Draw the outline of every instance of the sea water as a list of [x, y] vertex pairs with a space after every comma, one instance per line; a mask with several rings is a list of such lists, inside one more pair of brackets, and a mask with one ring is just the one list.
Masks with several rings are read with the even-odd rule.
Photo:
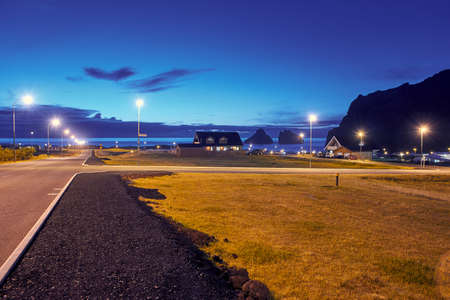
[[[87, 145], [102, 146], [106, 148], [113, 147], [137, 147], [137, 138], [88, 138], [84, 139]], [[309, 139], [305, 138], [303, 144], [278, 144], [278, 139], [274, 138], [274, 144], [256, 145], [257, 144], [252, 145], [251, 149], [267, 149], [267, 151], [273, 151], [278, 152], [282, 150], [288, 153], [292, 153], [304, 150], [309, 151]], [[178, 137], [166, 137], [150, 138], [141, 138], [140, 141], [142, 147], [159, 145], [172, 146], [182, 143], [192, 143], [194, 138]], [[47, 138], [17, 138], [15, 143], [19, 146], [24, 146], [31, 145], [44, 147], [47, 143]], [[325, 145], [326, 139], [325, 137], [312, 138], [312, 149], [316, 151], [322, 151]], [[50, 138], [50, 144], [56, 146], [60, 146], [62, 142], [66, 146], [69, 144], [75, 144], [72, 140], [68, 139], [54, 138]], [[13, 142], [12, 138], [0, 138], [0, 145], [11, 145]], [[244, 144], [244, 149], [246, 150], [250, 149], [250, 144]], [[242, 137], [243, 141], [248, 137]]]

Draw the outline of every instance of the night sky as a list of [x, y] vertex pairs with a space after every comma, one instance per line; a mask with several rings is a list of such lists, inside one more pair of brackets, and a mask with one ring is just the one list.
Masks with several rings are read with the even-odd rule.
[[142, 97], [146, 102], [141, 114], [144, 121], [171, 124], [202, 124], [209, 123], [226, 125], [293, 124], [304, 121], [309, 112], [317, 113], [321, 120], [339, 120], [346, 112], [351, 101], [361, 94], [394, 87], [406, 82], [418, 82], [450, 66], [450, 1], [189, 1], [42, 1], [0, 0], [0, 106], [8, 106], [23, 94], [31, 92], [38, 104], [66, 106], [98, 111], [106, 118], [114, 117], [127, 121], [136, 120], [135, 98]]

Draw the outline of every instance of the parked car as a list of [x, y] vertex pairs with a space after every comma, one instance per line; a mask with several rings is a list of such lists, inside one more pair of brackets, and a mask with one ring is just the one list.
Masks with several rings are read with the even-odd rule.
[[248, 152], [247, 151], [247, 155], [262, 155], [264, 154], [263, 150], [257, 149], [253, 149], [255, 150], [252, 150]]

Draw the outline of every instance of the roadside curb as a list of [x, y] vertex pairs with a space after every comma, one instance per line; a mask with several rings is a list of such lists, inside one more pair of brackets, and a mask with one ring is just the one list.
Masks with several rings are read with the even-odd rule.
[[0, 268], [0, 286], [4, 283], [8, 276], [15, 267], [30, 246], [37, 235], [42, 228], [52, 212], [76, 176], [80, 174], [78, 172], [73, 175], [44, 212], [33, 226], [18, 245], [7, 259]]

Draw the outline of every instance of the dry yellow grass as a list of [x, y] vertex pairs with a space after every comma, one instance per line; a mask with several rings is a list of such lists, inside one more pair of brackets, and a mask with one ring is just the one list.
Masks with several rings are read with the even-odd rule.
[[[193, 166], [213, 166], [236, 167], [270, 167], [293, 168], [302, 168], [309, 167], [309, 158], [304, 156], [282, 156], [274, 155], [250, 156], [243, 153], [236, 153], [218, 156], [206, 157], [179, 157], [166, 151], [146, 151], [136, 152], [105, 149], [101, 151], [97, 150], [95, 155], [101, 158], [106, 158], [105, 163], [113, 165], [170, 165]], [[384, 169], [413, 169], [410, 167], [397, 164], [392, 164], [369, 161], [352, 161], [340, 159], [313, 158], [312, 168], [341, 168]]]
[[[213, 255], [220, 255], [229, 265], [247, 268], [251, 278], [263, 281], [278, 299], [439, 299], [434, 273], [440, 257], [450, 249], [450, 201], [443, 199], [450, 187], [450, 176], [442, 176], [429, 185], [431, 189], [441, 188], [439, 198], [425, 197], [406, 190], [393, 191], [371, 183], [387, 181], [381, 176], [364, 176], [350, 175], [342, 177], [340, 188], [333, 187], [335, 177], [327, 175], [263, 175], [241, 174], [175, 174], [171, 176], [135, 179], [134, 184], [139, 187], [159, 189], [166, 196], [167, 200], [150, 200], [156, 204], [149, 203], [157, 212], [170, 217], [186, 226], [215, 236], [219, 241], [203, 249]], [[416, 182], [431, 181], [424, 176], [411, 176], [398, 181], [387, 179], [390, 185], [401, 185], [405, 190], [411, 181]]]

